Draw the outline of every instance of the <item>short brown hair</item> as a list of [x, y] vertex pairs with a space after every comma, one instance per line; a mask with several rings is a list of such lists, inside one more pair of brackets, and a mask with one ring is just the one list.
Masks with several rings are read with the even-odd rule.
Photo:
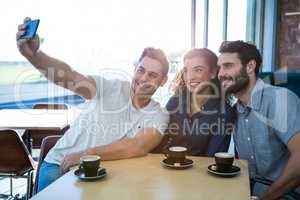
[[141, 61], [144, 57], [148, 57], [157, 60], [163, 66], [165, 70], [164, 69], [164, 74], [167, 74], [169, 69], [169, 63], [165, 54], [161, 49], [150, 47], [148, 47], [144, 49], [138, 61], [141, 62]]
[[241, 62], [243, 66], [246, 66], [251, 60], [255, 60], [256, 63], [255, 74], [257, 78], [259, 72], [260, 66], [262, 62], [262, 58], [259, 51], [256, 47], [255, 45], [246, 42], [240, 41], [242, 40], [239, 40], [235, 41], [224, 41], [221, 45], [219, 49], [219, 52], [222, 53], [237, 53]]

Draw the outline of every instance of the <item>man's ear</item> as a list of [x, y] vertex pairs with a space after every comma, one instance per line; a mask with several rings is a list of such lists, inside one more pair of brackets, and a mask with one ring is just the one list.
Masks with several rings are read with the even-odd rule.
[[256, 65], [256, 61], [253, 59], [249, 61], [246, 68], [248, 74], [251, 73], [255, 73], [255, 69], [257, 66]]
[[164, 86], [164, 85], [167, 81], [168, 80], [168, 76], [166, 75], [165, 75], [162, 80], [160, 86]]

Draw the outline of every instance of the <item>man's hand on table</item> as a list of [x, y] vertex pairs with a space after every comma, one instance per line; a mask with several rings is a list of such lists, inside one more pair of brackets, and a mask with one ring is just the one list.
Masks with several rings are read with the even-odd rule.
[[75, 153], [67, 154], [64, 158], [60, 166], [62, 170], [65, 173], [66, 172], [72, 167], [80, 163], [80, 157], [84, 155], [86, 153], [82, 152], [77, 152]]

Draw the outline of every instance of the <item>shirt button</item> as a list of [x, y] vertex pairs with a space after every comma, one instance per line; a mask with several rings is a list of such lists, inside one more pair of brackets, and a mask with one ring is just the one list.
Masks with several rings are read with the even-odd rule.
[[248, 122], [248, 119], [245, 119], [245, 122]]
[[248, 137], [247, 140], [250, 141], [250, 137]]
[[254, 159], [254, 156], [252, 154], [251, 159]]

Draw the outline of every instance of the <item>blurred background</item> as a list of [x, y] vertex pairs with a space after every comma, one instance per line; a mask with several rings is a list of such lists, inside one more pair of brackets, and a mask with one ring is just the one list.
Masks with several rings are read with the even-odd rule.
[[1, 8], [0, 67], [0, 108], [15, 108], [19, 106], [27, 106], [31, 107], [34, 103], [42, 101], [66, 101], [70, 104], [83, 103], [82, 99], [65, 90], [50, 83], [19, 54], [15, 43], [15, 36], [18, 26], [26, 16], [41, 20], [38, 32], [42, 42], [41, 49], [50, 55], [66, 62], [74, 69], [85, 74], [98, 74], [104, 70], [106, 78], [116, 76], [130, 80], [136, 62], [143, 48], [149, 46], [158, 47], [164, 50], [168, 56], [171, 65], [168, 86], [158, 91], [155, 98], [165, 103], [171, 93], [169, 86], [176, 72], [182, 67], [181, 56], [188, 49], [194, 47], [206, 47], [218, 54], [218, 48], [223, 40], [243, 40], [251, 42], [257, 45], [263, 56], [263, 64], [262, 71], [266, 72], [285, 71], [300, 71], [300, 0], [294, 0], [155, 0], [84, 0], [26, 0], [1, 1]]

